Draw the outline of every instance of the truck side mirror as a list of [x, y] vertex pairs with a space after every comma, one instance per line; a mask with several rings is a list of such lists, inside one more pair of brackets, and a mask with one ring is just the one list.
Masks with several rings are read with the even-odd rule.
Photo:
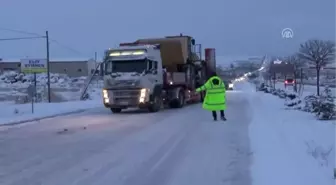
[[194, 45], [195, 45], [195, 39], [191, 39], [191, 44]]

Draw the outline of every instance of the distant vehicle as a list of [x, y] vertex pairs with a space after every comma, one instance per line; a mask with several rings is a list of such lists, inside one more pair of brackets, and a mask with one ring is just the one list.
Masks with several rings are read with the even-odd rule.
[[285, 83], [285, 86], [290, 85], [290, 86], [294, 85], [295, 81], [295, 80], [291, 78], [287, 78], [284, 83]]
[[233, 90], [233, 88], [234, 86], [232, 81], [230, 80], [223, 80], [223, 81], [225, 85], [226, 90]]

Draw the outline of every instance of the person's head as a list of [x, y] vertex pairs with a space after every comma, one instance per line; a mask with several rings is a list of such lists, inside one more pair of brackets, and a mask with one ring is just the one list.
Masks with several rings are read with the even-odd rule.
[[216, 78], [214, 78], [213, 80], [212, 78], [212, 83], [215, 85], [219, 85], [220, 81]]

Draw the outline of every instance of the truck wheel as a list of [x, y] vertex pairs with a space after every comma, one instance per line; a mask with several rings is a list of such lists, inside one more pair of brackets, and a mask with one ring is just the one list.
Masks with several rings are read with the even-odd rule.
[[170, 103], [170, 107], [173, 108], [181, 108], [183, 107], [185, 103], [185, 99], [183, 91], [182, 90], [179, 92], [178, 99], [174, 100], [171, 102]]
[[162, 103], [160, 96], [155, 96], [154, 99], [154, 103], [148, 107], [149, 112], [158, 112], [160, 110]]
[[182, 90], [181, 92], [180, 90], [179, 95], [178, 108], [182, 108], [184, 106], [185, 102], [185, 96]]
[[111, 108], [112, 113], [119, 113], [123, 110], [121, 108]]

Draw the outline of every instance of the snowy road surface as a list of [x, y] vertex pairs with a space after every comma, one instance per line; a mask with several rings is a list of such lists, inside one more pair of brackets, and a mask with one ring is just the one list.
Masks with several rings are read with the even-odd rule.
[[201, 110], [201, 104], [188, 106], [182, 109], [172, 110], [166, 110], [156, 113], [127, 112], [115, 115], [111, 114], [109, 110], [99, 109], [75, 115], [43, 120], [38, 123], [31, 124], [0, 131], [0, 185], [35, 185], [39, 184], [48, 185], [147, 185], [185, 185], [189, 184], [198, 185], [215, 185], [219, 184], [242, 185], [247, 185], [251, 184], [249, 168], [252, 155], [249, 145], [248, 126], [252, 118], [249, 102], [243, 92], [229, 92], [228, 97], [228, 109], [226, 113], [228, 121], [224, 123], [212, 121], [211, 113]]

